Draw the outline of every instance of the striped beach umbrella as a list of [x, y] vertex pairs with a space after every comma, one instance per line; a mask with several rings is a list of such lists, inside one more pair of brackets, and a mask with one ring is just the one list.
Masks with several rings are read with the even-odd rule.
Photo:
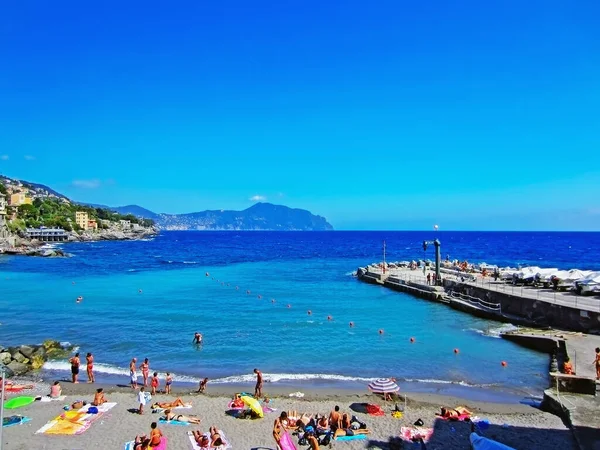
[[369, 390], [370, 390], [374, 393], [380, 394], [384, 394], [398, 392], [400, 388], [392, 379], [386, 378], [382, 378], [372, 381], [368, 386]]

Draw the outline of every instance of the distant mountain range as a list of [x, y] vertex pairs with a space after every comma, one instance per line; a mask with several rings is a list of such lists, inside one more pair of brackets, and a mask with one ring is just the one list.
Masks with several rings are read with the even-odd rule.
[[121, 214], [131, 214], [135, 216], [152, 219], [159, 228], [167, 230], [263, 230], [286, 231], [329, 231], [334, 229], [324, 217], [315, 215], [306, 210], [290, 208], [286, 206], [267, 203], [257, 203], [243, 211], [223, 210], [212, 210], [183, 214], [159, 214], [136, 205], [131, 205], [119, 207], [106, 207]]

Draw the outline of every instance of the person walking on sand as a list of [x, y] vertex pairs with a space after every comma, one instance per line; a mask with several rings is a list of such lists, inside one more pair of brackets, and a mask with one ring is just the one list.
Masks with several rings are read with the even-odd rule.
[[78, 380], [79, 369], [80, 363], [79, 353], [76, 353], [69, 361], [71, 365], [72, 381], [75, 384], [79, 383]]
[[138, 394], [139, 410], [139, 414], [143, 416], [143, 407], [149, 402], [150, 398], [150, 396], [145, 392], [145, 388], [142, 386], [139, 391]]
[[600, 380], [600, 347], [597, 347], [595, 350], [596, 353], [594, 362], [596, 371], [596, 379], [599, 380]]
[[130, 377], [131, 387], [136, 390], [138, 386], [137, 381], [137, 371], [136, 373], [137, 368], [136, 364], [137, 362], [137, 358], [133, 357], [130, 363]]
[[254, 395], [258, 400], [262, 395], [263, 377], [262, 372], [256, 368], [252, 371], [256, 374], [257, 378]]
[[92, 353], [87, 353], [86, 358], [87, 367], [85, 368], [87, 369], [88, 383], [93, 383], [95, 382], [95, 378], [93, 372], [93, 365], [94, 359]]
[[149, 367], [149, 359], [145, 358], [143, 363], [139, 366], [140, 371], [141, 370], [143, 378], [143, 386], [147, 387], [150, 368]]

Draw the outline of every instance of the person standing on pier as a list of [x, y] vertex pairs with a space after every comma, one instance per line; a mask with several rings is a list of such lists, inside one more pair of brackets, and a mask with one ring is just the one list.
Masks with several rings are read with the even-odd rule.
[[431, 283], [431, 275], [432, 274], [428, 273], [426, 279], [427, 281], [427, 285], [430, 285]]
[[596, 370], [596, 379], [599, 380], [600, 380], [600, 347], [597, 347], [595, 350], [596, 353], [594, 362]]

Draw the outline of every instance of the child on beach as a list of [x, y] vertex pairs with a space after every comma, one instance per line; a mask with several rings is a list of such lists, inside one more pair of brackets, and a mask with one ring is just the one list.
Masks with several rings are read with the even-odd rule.
[[154, 372], [153, 375], [151, 382], [151, 395], [156, 395], [157, 390], [159, 386], [158, 372]]
[[140, 405], [139, 408], [139, 414], [142, 415], [143, 413], [143, 406], [147, 404], [150, 400], [150, 396], [145, 392], [145, 387], [144, 389], [143, 385], [138, 393], [138, 401]]
[[206, 388], [206, 386], [209, 380], [208, 378], [204, 378], [200, 383], [199, 388], [197, 392], [200, 393], [204, 393]]
[[166, 394], [170, 394], [171, 392], [171, 385], [173, 381], [173, 378], [170, 373], [167, 373], [166, 375], [165, 392]]

